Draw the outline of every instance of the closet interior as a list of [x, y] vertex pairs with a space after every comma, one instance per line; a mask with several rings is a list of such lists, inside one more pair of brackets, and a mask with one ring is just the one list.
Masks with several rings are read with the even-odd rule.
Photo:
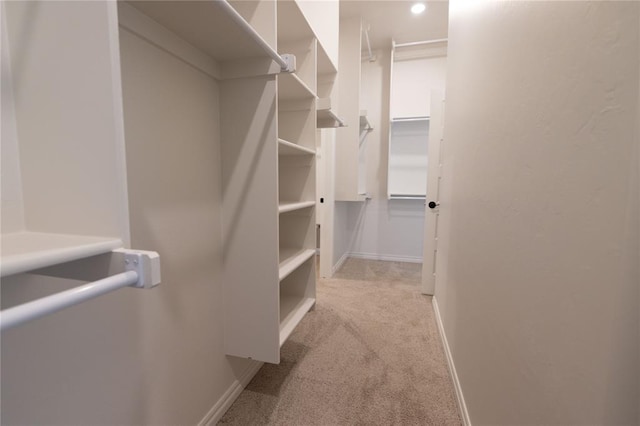
[[[11, 2], [3, 4], [9, 38], [3, 32], [3, 108], [2, 139], [2, 273], [8, 275], [87, 257], [129, 245], [129, 204], [136, 203], [127, 187], [126, 155], [147, 155], [151, 164], [164, 142], [212, 153], [211, 164], [220, 176], [221, 246], [224, 298], [224, 345], [226, 354], [279, 364], [280, 347], [316, 300], [315, 192], [317, 128], [343, 124], [332, 105], [337, 59], [309, 22], [323, 21], [322, 9], [295, 1], [121, 1], [116, 2]], [[164, 170], [148, 178], [171, 182], [172, 173], [191, 173], [187, 164], [175, 164], [175, 170]], [[77, 26], [64, 26], [62, 16], [76, 16]], [[28, 40], [20, 39], [27, 26], [31, 27]]]

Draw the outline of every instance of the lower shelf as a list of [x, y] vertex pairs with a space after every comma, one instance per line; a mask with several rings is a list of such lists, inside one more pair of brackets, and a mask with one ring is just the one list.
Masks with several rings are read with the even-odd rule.
[[0, 276], [6, 276], [26, 272], [45, 267], [106, 253], [123, 246], [121, 239], [63, 234], [56, 234], [33, 232], [20, 232], [1, 235], [0, 240], [1, 251], [0, 270]]
[[279, 343], [281, 347], [285, 341], [286, 341], [299, 322], [301, 321], [304, 316], [315, 304], [315, 298], [304, 298], [292, 296], [283, 296], [280, 300], [280, 332]]
[[310, 258], [316, 254], [316, 250], [312, 249], [281, 249], [279, 255], [280, 255], [279, 274], [279, 280], [283, 280], [285, 278], [292, 272]]

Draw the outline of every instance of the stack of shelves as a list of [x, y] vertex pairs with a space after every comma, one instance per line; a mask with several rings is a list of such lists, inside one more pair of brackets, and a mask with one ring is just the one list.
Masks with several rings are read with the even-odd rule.
[[278, 48], [281, 53], [287, 52], [295, 54], [297, 62], [296, 74], [279, 74], [278, 79], [278, 201], [279, 220], [278, 227], [279, 277], [280, 344], [284, 343], [295, 327], [315, 303], [316, 282], [315, 253], [315, 180], [317, 57], [318, 42], [297, 2], [278, 2]]

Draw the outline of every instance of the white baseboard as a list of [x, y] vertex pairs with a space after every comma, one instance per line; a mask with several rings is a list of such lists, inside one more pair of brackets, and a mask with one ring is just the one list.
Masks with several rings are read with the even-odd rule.
[[372, 253], [349, 252], [348, 255], [350, 257], [364, 259], [372, 260], [393, 261], [399, 262], [418, 263], [422, 263], [424, 258], [420, 257], [406, 256], [391, 255]]
[[433, 297], [432, 301], [435, 317], [446, 355], [448, 365], [453, 381], [457, 399], [459, 411], [465, 426], [471, 426], [471, 422], [460, 384], [455, 366], [448, 343], [442, 322], [437, 302], [436, 297]]
[[347, 259], [349, 257], [349, 253], [347, 251], [338, 261], [333, 267], [332, 270], [332, 276], [338, 271]]
[[263, 365], [262, 362], [253, 361], [249, 367], [245, 371], [227, 390], [223, 395], [209, 411], [205, 416], [198, 424], [198, 426], [211, 426], [216, 425], [254, 376]]

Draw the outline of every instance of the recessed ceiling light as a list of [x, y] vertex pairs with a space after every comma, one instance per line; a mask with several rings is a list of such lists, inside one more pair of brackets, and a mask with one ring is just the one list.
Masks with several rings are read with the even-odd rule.
[[426, 8], [425, 4], [421, 3], [415, 3], [411, 8], [411, 12], [414, 14], [419, 14], [424, 12]]

